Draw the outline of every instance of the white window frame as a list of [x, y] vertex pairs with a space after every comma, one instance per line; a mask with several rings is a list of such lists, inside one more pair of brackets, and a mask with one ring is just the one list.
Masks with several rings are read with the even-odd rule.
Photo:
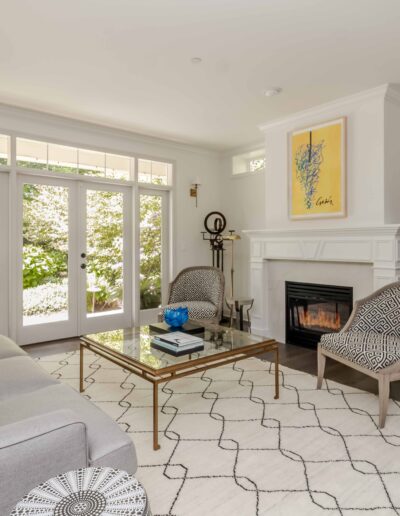
[[[133, 324], [138, 325], [140, 318], [140, 295], [138, 251], [139, 247], [139, 195], [142, 190], [165, 191], [168, 198], [168, 248], [167, 252], [168, 264], [166, 269], [167, 277], [162, 282], [168, 285], [174, 276], [175, 272], [176, 255], [174, 241], [174, 236], [176, 232], [175, 208], [176, 198], [176, 161], [169, 158], [164, 158], [158, 155], [150, 155], [122, 150], [118, 148], [82, 144], [72, 140], [67, 140], [18, 131], [11, 131], [0, 128], [0, 134], [10, 136], [10, 144], [9, 165], [0, 165], [0, 173], [8, 173], [9, 177], [9, 240], [8, 289], [9, 311], [8, 316], [10, 337], [16, 340], [18, 323], [17, 318], [17, 291], [18, 279], [20, 272], [17, 267], [18, 240], [18, 191], [17, 178], [20, 174], [36, 176], [54, 177], [90, 183], [101, 183], [125, 186], [131, 186], [133, 211], [132, 216], [133, 229], [132, 248], [131, 253], [133, 265], [133, 289], [132, 310]], [[16, 143], [17, 137], [51, 144], [62, 145], [129, 157], [132, 159], [131, 176], [129, 180], [119, 180], [105, 177], [78, 175], [17, 166], [17, 154]], [[171, 185], [160, 185], [138, 182], [138, 159], [143, 159], [167, 163], [172, 166], [171, 179]], [[162, 293], [164, 304], [168, 293], [165, 286]]]

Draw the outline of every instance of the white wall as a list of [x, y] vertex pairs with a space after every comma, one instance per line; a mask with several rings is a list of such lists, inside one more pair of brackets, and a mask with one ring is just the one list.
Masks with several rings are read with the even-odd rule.
[[[221, 168], [222, 194], [222, 211], [227, 218], [228, 229], [234, 229], [240, 234], [241, 230], [260, 228], [264, 227], [265, 207], [265, 172], [261, 172], [232, 176], [232, 156], [253, 149], [245, 148], [240, 148], [225, 154], [222, 159]], [[249, 295], [249, 265], [250, 254], [249, 239], [241, 233], [242, 240], [235, 242], [235, 295], [245, 297]], [[230, 278], [231, 248], [230, 244], [226, 243], [225, 269], [227, 282], [227, 294], [230, 294]], [[261, 148], [264, 144], [262, 140], [255, 148]]]
[[[384, 223], [384, 92], [379, 90], [336, 101], [328, 105], [317, 107], [295, 115], [277, 123], [264, 126], [267, 162], [265, 201], [265, 228], [281, 228], [364, 226]], [[290, 220], [288, 216], [289, 208], [288, 185], [288, 135], [291, 131], [343, 116], [347, 118], [347, 217], [343, 218], [299, 220]]]
[[[260, 174], [232, 179], [231, 156], [251, 149], [237, 149], [224, 156], [222, 165], [223, 185], [223, 210], [231, 226], [238, 230], [249, 229], [291, 229], [371, 226], [392, 223], [400, 223], [400, 204], [399, 200], [400, 184], [400, 96], [393, 87], [382, 86], [289, 116], [284, 119], [264, 125], [266, 156], [266, 171]], [[342, 116], [347, 117], [347, 218], [290, 220], [288, 214], [288, 132]], [[238, 260], [236, 270], [238, 294], [247, 295], [249, 282], [249, 243], [245, 237], [236, 247]]]
[[[174, 274], [186, 266], [210, 264], [210, 253], [207, 245], [202, 239], [203, 219], [208, 212], [221, 209], [220, 184], [220, 157], [218, 153], [204, 149], [159, 139], [144, 136], [87, 123], [8, 106], [0, 105], [0, 132], [13, 132], [20, 135], [52, 140], [90, 148], [99, 148], [122, 154], [127, 153], [153, 158], [175, 160], [175, 180], [173, 201], [174, 217], [174, 237], [175, 247]], [[8, 210], [7, 206], [8, 190], [2, 174], [0, 174], [0, 236], [2, 244], [0, 249], [0, 332], [6, 333], [3, 320], [4, 312], [1, 308], [8, 305], [6, 289], [7, 270], [7, 253], [3, 250], [7, 247]], [[192, 179], [197, 176], [200, 178], [202, 184], [199, 189], [199, 207], [195, 208], [195, 199], [189, 197], [189, 191]]]
[[400, 96], [393, 97], [390, 94], [385, 101], [384, 119], [385, 159], [385, 223], [400, 223]]

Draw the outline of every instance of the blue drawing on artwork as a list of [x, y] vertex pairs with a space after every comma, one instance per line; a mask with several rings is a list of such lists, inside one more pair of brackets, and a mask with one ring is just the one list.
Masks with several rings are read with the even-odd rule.
[[320, 170], [323, 159], [323, 151], [325, 144], [324, 140], [317, 144], [313, 144], [311, 141], [311, 134], [310, 137], [310, 144], [303, 144], [297, 149], [295, 157], [296, 167], [296, 176], [304, 190], [304, 201], [306, 209], [310, 209], [314, 207], [314, 198], [317, 188], [320, 176]]

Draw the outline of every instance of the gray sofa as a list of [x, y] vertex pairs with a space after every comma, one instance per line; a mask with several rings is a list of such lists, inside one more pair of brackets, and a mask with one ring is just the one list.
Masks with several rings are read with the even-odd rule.
[[136, 471], [137, 463], [134, 445], [129, 435], [123, 432], [115, 422], [93, 404], [69, 386], [61, 383], [46, 372], [27, 355], [21, 348], [8, 338], [0, 336], [0, 516], [7, 516], [18, 501], [35, 486], [52, 477], [67, 471], [88, 466], [108, 466], [125, 470], [132, 474]]

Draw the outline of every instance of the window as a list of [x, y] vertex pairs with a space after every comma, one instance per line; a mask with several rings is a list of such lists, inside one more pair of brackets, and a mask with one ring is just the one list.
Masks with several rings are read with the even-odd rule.
[[72, 173], [77, 174], [78, 153], [77, 149], [71, 147], [52, 144], [48, 144], [48, 161], [47, 165], [48, 170], [55, 172]]
[[80, 175], [87, 175], [105, 177], [105, 153], [87, 150], [80, 149], [78, 151], [78, 164], [79, 166], [78, 171]]
[[235, 176], [248, 173], [254, 173], [259, 172], [265, 169], [266, 164], [265, 149], [257, 149], [259, 150], [250, 151], [246, 153], [232, 157], [232, 174]]
[[22, 167], [26, 167], [38, 169], [47, 169], [47, 160], [48, 162], [47, 147], [48, 147], [46, 143], [33, 140], [28, 140], [20, 138], [17, 138], [17, 165]]
[[138, 181], [144, 183], [159, 185], [172, 185], [172, 166], [170, 163], [155, 161], [144, 159], [138, 159]]
[[265, 157], [261, 158], [254, 158], [249, 160], [248, 170], [251, 172], [255, 172], [261, 170], [265, 168], [266, 161]]
[[8, 165], [9, 163], [9, 154], [10, 140], [9, 136], [4, 135], [0, 135], [0, 165]]
[[[105, 177], [112, 179], [124, 180], [128, 180], [132, 177], [131, 172], [133, 165], [134, 159], [127, 156], [123, 156], [97, 151], [87, 149], [83, 149], [22, 138], [17, 138], [17, 165], [21, 167], [84, 175], [88, 176]], [[0, 154], [2, 148], [0, 140]]]
[[140, 194], [140, 218], [139, 222], [140, 238], [140, 309], [150, 309], [159, 307], [162, 302], [161, 296], [162, 260], [163, 249], [162, 248], [162, 205], [163, 197], [154, 193], [149, 193], [145, 194]]
[[133, 159], [125, 156], [121, 156], [107, 153], [105, 156], [106, 160], [106, 177], [113, 179], [125, 179], [128, 177], [133, 177], [133, 170], [131, 170], [131, 166], [133, 166]]

